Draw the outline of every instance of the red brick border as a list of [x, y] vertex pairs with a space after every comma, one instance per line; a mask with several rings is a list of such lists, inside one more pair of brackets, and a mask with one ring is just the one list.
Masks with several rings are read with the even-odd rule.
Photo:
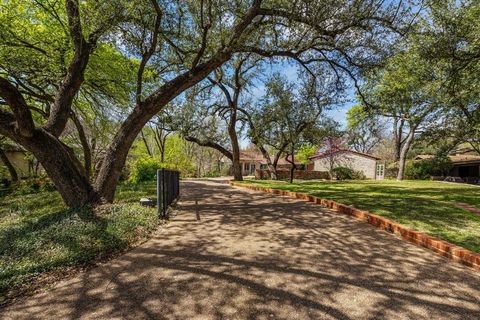
[[292, 197], [308, 201], [331, 209], [337, 212], [349, 215], [366, 222], [378, 228], [394, 234], [410, 242], [429, 249], [440, 255], [457, 262], [475, 269], [480, 270], [480, 255], [464, 248], [428, 235], [424, 233], [412, 230], [400, 224], [394, 222], [386, 218], [339, 203], [332, 200], [322, 199], [311, 195], [283, 190], [242, 184], [236, 183], [230, 180], [230, 185], [257, 191], [260, 191], [279, 195]]

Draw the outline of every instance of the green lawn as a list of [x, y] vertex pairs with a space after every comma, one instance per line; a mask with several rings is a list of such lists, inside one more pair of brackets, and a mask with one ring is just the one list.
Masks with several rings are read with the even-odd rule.
[[391, 180], [377, 181], [370, 180], [356, 181], [306, 181], [290, 184], [279, 181], [261, 181], [255, 180], [244, 183], [311, 194], [318, 197], [332, 200], [383, 216], [419, 231], [435, 236], [458, 245], [480, 253], [480, 217], [463, 209], [452, 206], [451, 202], [465, 202], [480, 209], [480, 187], [429, 181], [404, 181], [400, 182]]
[[115, 204], [102, 206], [93, 213], [90, 209], [74, 210], [66, 209], [56, 191], [21, 195], [11, 194], [0, 198], [0, 304], [9, 296], [31, 289], [41, 274], [50, 271], [61, 271], [69, 267], [87, 265], [98, 259], [127, 248], [147, 238], [157, 226], [159, 222], [155, 209], [142, 207], [137, 204], [141, 196], [155, 196], [155, 185], [121, 186], [117, 192], [117, 200]]

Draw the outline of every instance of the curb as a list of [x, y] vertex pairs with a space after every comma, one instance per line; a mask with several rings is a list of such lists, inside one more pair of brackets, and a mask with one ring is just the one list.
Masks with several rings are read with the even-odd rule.
[[349, 215], [368, 223], [380, 229], [396, 235], [404, 239], [409, 242], [419, 245], [451, 260], [475, 269], [480, 270], [480, 255], [462, 247], [452, 244], [448, 242], [411, 229], [386, 218], [336, 202], [332, 200], [322, 199], [311, 195], [283, 190], [256, 186], [246, 185], [241, 184], [230, 181], [230, 185], [242, 188], [270, 193], [278, 195], [291, 197], [303, 200], [329, 208], [337, 212]]

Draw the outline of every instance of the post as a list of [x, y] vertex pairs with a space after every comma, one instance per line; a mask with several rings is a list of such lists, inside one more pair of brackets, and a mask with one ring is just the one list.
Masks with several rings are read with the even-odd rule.
[[161, 218], [166, 218], [167, 209], [173, 202], [179, 198], [179, 172], [171, 170], [159, 169], [157, 172], [157, 212]]
[[161, 205], [161, 171], [159, 168], [157, 171], [157, 212], [161, 217], [162, 212]]
[[166, 218], [166, 214], [167, 206], [168, 205], [166, 195], [167, 197], [167, 190], [166, 173], [167, 173], [165, 169], [161, 169], [162, 183], [162, 218]]

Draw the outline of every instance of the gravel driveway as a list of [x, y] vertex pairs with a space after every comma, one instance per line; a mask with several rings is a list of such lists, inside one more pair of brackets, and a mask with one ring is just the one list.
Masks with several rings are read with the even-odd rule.
[[59, 283], [52, 289], [15, 304], [0, 312], [0, 319], [116, 319], [397, 319], [480, 319], [480, 273], [449, 261], [427, 250], [396, 238], [367, 224], [303, 201], [237, 189], [214, 181], [187, 181], [182, 183], [182, 199], [177, 216], [150, 241], [106, 264]]

